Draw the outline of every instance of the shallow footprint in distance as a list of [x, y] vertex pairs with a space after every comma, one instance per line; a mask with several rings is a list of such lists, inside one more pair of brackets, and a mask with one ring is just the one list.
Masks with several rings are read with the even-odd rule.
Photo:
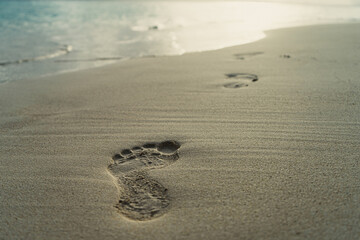
[[249, 52], [247, 53], [240, 53], [234, 54], [234, 57], [239, 60], [244, 60], [250, 57], [252, 57], [258, 55], [264, 54], [264, 52]]
[[258, 76], [254, 74], [242, 73], [228, 73], [230, 74], [225, 74], [228, 79], [233, 79], [238, 81], [236, 81], [227, 83], [223, 85], [226, 88], [240, 88], [249, 86], [249, 82], [250, 83], [258, 81]]

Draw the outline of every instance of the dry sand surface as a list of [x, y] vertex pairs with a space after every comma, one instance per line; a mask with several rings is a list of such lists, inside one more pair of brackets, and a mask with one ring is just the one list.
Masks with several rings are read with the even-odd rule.
[[39, 79], [15, 81], [0, 85], [0, 184], [0, 239], [167, 239], [360, 239], [360, 65], [360, 24], [346, 24], [286, 29], [267, 32], [267, 38], [251, 44], [202, 53], [186, 54], [182, 56], [146, 58], [126, 61], [104, 67]]

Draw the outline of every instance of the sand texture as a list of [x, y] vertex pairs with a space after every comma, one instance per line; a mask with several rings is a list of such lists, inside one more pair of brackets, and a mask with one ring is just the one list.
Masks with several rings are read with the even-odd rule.
[[213, 51], [170, 57], [153, 57], [130, 60], [99, 68], [38, 79], [14, 81], [0, 85], [0, 239], [154, 239], [158, 240], [179, 239], [360, 239], [360, 24], [344, 24], [293, 28], [267, 32], [267, 38], [255, 43]]

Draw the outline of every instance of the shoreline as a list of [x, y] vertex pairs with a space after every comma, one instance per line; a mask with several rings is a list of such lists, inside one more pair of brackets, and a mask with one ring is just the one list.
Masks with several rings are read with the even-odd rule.
[[[266, 38], [266, 33], [274, 31], [290, 29], [294, 28], [311, 27], [333, 25], [340, 25], [355, 24], [359, 24], [359, 22], [349, 22], [345, 20], [343, 22], [339, 21], [320, 23], [311, 23], [300, 25], [288, 26], [266, 29], [265, 28], [262, 32], [264, 36], [256, 40], [251, 41], [228, 46], [224, 47], [215, 48], [215, 49], [187, 52], [180, 54], [174, 55], [168, 54], [170, 55], [149, 55], [134, 57], [122, 57], [116, 60], [114, 57], [114, 59], [98, 60], [103, 62], [110, 61], [114, 61], [116, 62], [107, 63], [97, 66], [74, 69], [61, 70], [61, 71], [53, 73], [49, 73], [37, 76], [38, 77], [33, 77], [21, 79], [17, 79], [0, 81], [0, 88], [4, 84], [15, 81], [24, 81], [33, 79], [53, 77], [59, 75], [68, 73], [72, 73], [80, 71], [85, 71], [87, 70], [100, 68], [111, 65], [118, 64], [124, 61], [129, 61], [137, 59], [148, 58], [171, 57], [181, 56], [185, 54], [202, 53], [222, 50], [223, 49], [242, 46], [249, 44], [255, 43], [262, 40]], [[45, 56], [40, 56], [32, 59], [24, 59], [16, 61], [10, 62], [4, 62], [3, 64], [4, 66], [10, 64], [16, 63], [20, 61], [24, 61], [26, 65], [29, 61], [38, 61], [37, 59], [43, 58]], [[94, 61], [93, 59], [87, 60], [58, 60], [57, 61], [55, 57], [54, 61], [57, 65], [62, 62], [81, 61]], [[68, 53], [72, 51], [72, 50], [66, 52]], [[57, 51], [63, 51], [62, 49]]]
[[[360, 23], [310, 26], [267, 31], [266, 38], [251, 43], [198, 53], [187, 53], [183, 55], [133, 59], [95, 68], [34, 79], [12, 81], [0, 86], [0, 161], [2, 182], [0, 238], [75, 239], [81, 238], [94, 239], [303, 239], [358, 239], [360, 183], [358, 166], [360, 125], [359, 95], [360, 85], [358, 67]], [[135, 203], [126, 199], [134, 199], [131, 186], [144, 193]]]

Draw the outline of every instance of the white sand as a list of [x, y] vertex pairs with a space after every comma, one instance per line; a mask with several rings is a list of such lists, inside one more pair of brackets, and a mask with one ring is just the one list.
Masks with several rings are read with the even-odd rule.
[[[360, 152], [360, 65], [360, 24], [348, 24], [287, 29], [269, 32], [266, 39], [250, 44], [211, 52], [188, 54], [183, 56], [136, 59], [100, 68], [40, 79], [9, 82], [0, 86], [0, 239], [259, 239], [360, 239]], [[158, 142], [169, 139], [180, 142], [179, 159], [169, 166], [149, 171], [150, 176], [168, 189], [170, 205], [162, 216], [146, 221], [130, 220], [119, 213], [115, 207], [120, 198], [115, 179], [107, 169], [113, 155], [121, 150], [149, 142]], [[225, 77], [230, 73], [249, 73], [258, 75], [258, 82], [249, 82], [247, 87], [231, 89], [222, 85], [238, 81]], [[233, 54], [256, 53], [264, 54], [245, 54], [243, 61]]]

